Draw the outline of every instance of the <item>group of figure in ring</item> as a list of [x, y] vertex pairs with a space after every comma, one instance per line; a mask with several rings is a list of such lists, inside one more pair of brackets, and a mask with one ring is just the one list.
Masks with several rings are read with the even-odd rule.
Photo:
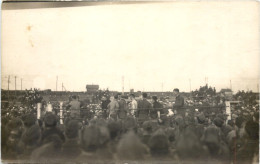
[[[156, 96], [152, 96], [152, 102], [150, 103], [147, 99], [147, 93], [142, 93], [142, 94], [139, 100], [136, 100], [134, 94], [130, 94], [130, 104], [128, 105], [125, 99], [122, 98], [121, 94], [118, 94], [110, 97], [110, 102], [108, 101], [103, 101], [102, 103], [102, 107], [107, 115], [108, 118], [111, 118], [116, 120], [119, 119], [125, 119], [128, 115], [135, 117], [138, 121], [139, 122], [144, 122], [145, 120], [152, 119], [157, 119], [160, 121], [162, 121], [167, 118], [168, 110], [168, 108], [164, 108], [162, 104], [157, 101], [157, 97]], [[174, 112], [182, 115], [182, 108], [184, 105], [184, 99], [179, 93], [179, 88], [178, 90], [177, 88], [173, 90], [174, 94], [176, 97], [175, 102], [172, 108]]]

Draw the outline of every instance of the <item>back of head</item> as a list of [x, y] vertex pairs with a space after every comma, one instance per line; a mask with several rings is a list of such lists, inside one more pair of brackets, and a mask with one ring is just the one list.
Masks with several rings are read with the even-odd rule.
[[215, 144], [219, 143], [220, 132], [219, 129], [213, 126], [211, 126], [207, 128], [204, 133], [203, 140], [204, 142], [213, 143], [217, 143]]
[[131, 97], [135, 98], [135, 95], [134, 94], [130, 94], [130, 98]]
[[143, 98], [147, 98], [147, 93], [142, 93]]
[[35, 124], [36, 120], [37, 120], [35, 115], [33, 114], [28, 114], [24, 116], [24, 123], [25, 127], [29, 128], [30, 127]]
[[67, 125], [66, 124], [65, 132], [66, 136], [70, 139], [79, 137], [78, 136], [78, 134], [79, 126], [78, 121], [74, 120], [70, 120], [72, 121], [69, 121]]
[[125, 121], [123, 122], [124, 130], [128, 131], [127, 130], [135, 129], [136, 127], [136, 122], [134, 118], [132, 117], [127, 117]]
[[44, 118], [44, 122], [46, 127], [55, 127], [57, 123], [57, 119], [55, 115], [51, 113], [47, 113]]
[[203, 147], [195, 133], [189, 130], [185, 130], [182, 135], [177, 142], [176, 149], [177, 149], [177, 153], [181, 159], [186, 160], [198, 159], [206, 156], [207, 154], [207, 152]]
[[32, 126], [26, 130], [22, 137], [22, 142], [23, 140], [24, 144], [30, 146], [39, 144], [39, 142], [41, 138], [41, 130], [39, 126], [38, 125], [34, 125]]
[[72, 99], [76, 100], [78, 98], [76, 97], [78, 96], [74, 95], [73, 94]]
[[235, 123], [238, 128], [242, 128], [243, 122], [246, 120], [241, 116], [240, 116], [235, 119]]
[[225, 121], [227, 117], [226, 116], [228, 115], [220, 113], [219, 113], [218, 112], [217, 117], [223, 120], [224, 121]]
[[150, 148], [151, 154], [154, 156], [161, 156], [168, 155], [169, 151], [169, 144], [168, 139], [165, 133], [162, 129], [158, 129], [158, 130], [154, 132], [150, 139], [148, 144]]
[[197, 116], [198, 123], [202, 124], [205, 123], [206, 119], [204, 114], [202, 113]]
[[120, 123], [113, 120], [109, 120], [111, 121], [108, 121], [107, 127], [109, 131], [111, 139], [114, 139], [120, 134], [121, 130], [122, 127], [121, 127]]
[[180, 89], [176, 88], [172, 91], [179, 93], [179, 90]]
[[245, 126], [245, 130], [247, 133], [250, 139], [254, 140], [258, 140], [259, 138], [259, 124], [255, 122], [251, 121], [247, 121]]
[[82, 133], [82, 146], [85, 151], [93, 152], [100, 148], [101, 148], [108, 142], [110, 138], [109, 133], [107, 129], [108, 128], [103, 127], [99, 127], [94, 125], [92, 125], [88, 127], [84, 127], [84, 129]]
[[152, 122], [150, 121], [145, 121], [142, 125], [143, 129], [147, 132], [150, 132], [150, 134], [153, 130]]
[[117, 147], [117, 155], [119, 159], [124, 160], [139, 160], [144, 159], [144, 155], [147, 153], [147, 149], [145, 145], [142, 143], [141, 142], [137, 136], [135, 135], [133, 131], [130, 131], [124, 135], [123, 136], [119, 143]]
[[221, 129], [224, 135], [227, 136], [230, 131], [232, 131], [232, 127], [231, 126], [227, 124], [228, 125], [223, 125]]
[[222, 127], [222, 126], [224, 122], [221, 118], [218, 117], [213, 120], [214, 124], [218, 127]]
[[155, 101], [157, 101], [157, 96], [152, 96], [152, 99]]
[[7, 125], [8, 129], [18, 129], [22, 127], [23, 125], [23, 124], [22, 120], [18, 118], [13, 118], [15, 119], [10, 120]]

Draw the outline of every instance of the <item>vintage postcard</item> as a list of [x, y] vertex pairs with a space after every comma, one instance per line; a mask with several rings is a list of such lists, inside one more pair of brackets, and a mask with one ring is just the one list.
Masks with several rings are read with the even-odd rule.
[[22, 2], [6, 1], [2, 3], [1, 85], [1, 159], [3, 163], [146, 163], [179, 163], [248, 164], [259, 163], [259, 74], [260, 67], [259, 2], [238, 0], [226, 1], [178, 1], [93, 1], [71, 2]]

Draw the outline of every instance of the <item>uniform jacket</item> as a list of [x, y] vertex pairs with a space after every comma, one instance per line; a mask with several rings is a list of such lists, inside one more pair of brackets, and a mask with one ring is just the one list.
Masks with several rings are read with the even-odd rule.
[[150, 102], [149, 102], [145, 99], [141, 100], [138, 102], [138, 115], [139, 119], [141, 117], [148, 117], [151, 109], [152, 109], [152, 106]]

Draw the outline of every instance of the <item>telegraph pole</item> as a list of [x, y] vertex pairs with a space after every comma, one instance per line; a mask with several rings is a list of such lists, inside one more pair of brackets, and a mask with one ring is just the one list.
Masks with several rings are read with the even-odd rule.
[[232, 91], [232, 84], [230, 79], [230, 88]]
[[122, 76], [122, 95], [124, 95], [124, 76]]
[[16, 96], [16, 79], [17, 77], [15, 75], [15, 98]]
[[21, 79], [21, 92], [22, 90], [22, 77]]
[[56, 90], [57, 92], [58, 82], [58, 75], [56, 78]]
[[10, 75], [8, 75], [8, 103], [9, 101], [9, 87], [10, 79]]

